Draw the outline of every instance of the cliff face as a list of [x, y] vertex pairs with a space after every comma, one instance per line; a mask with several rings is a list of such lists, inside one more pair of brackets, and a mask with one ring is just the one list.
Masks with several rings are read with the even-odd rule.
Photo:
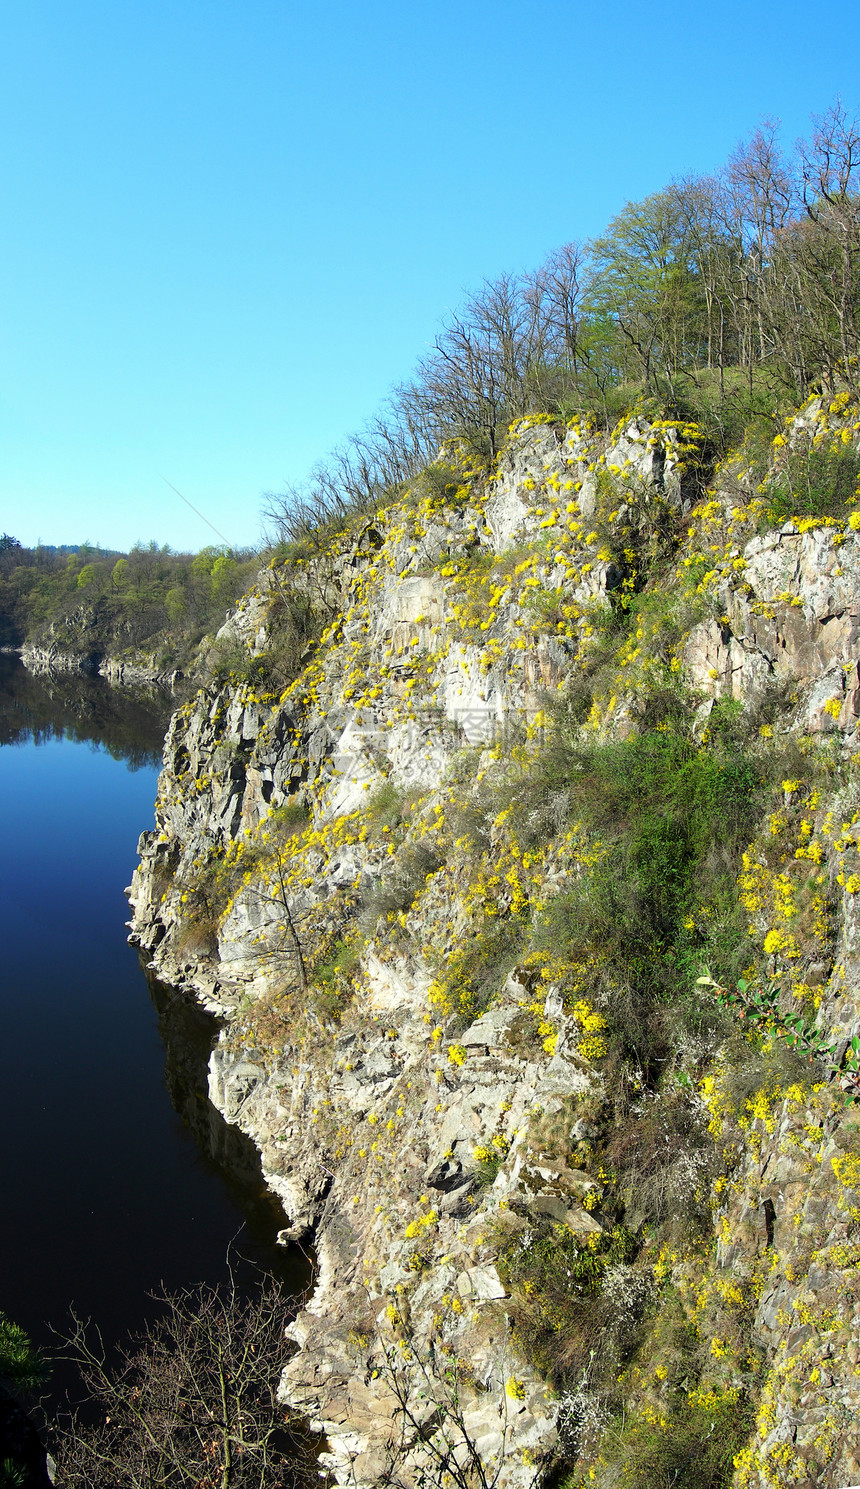
[[[224, 1025], [209, 1081], [216, 1106], [253, 1138], [296, 1238], [312, 1232], [320, 1265], [314, 1295], [292, 1331], [300, 1348], [282, 1373], [282, 1398], [323, 1426], [337, 1480], [530, 1484], [549, 1463], [563, 1461], [574, 1482], [705, 1484], [847, 1484], [859, 1477], [858, 1392], [860, 1145], [837, 1066], [858, 1032], [858, 946], [860, 515], [773, 522], [781, 463], [816, 440], [837, 468], [860, 440], [859, 411], [843, 398], [807, 405], [772, 450], [770, 476], [738, 456], [704, 488], [702, 439], [696, 427], [631, 417], [609, 436], [536, 418], [518, 423], [490, 479], [452, 448], [389, 507], [301, 545], [262, 577], [220, 636], [237, 666], [178, 710], [168, 731], [153, 834], [144, 835], [132, 888], [133, 934], [163, 979], [192, 992]], [[695, 979], [707, 960], [716, 979], [777, 988], [771, 1025], [748, 1037]], [[818, 1029], [826, 1050], [812, 1067], [790, 1051], [781, 1019], [793, 1012]], [[313, 610], [322, 634], [306, 648], [295, 617]]]

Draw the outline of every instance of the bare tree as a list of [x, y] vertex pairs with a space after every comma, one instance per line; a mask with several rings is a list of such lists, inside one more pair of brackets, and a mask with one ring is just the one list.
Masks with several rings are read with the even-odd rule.
[[776, 124], [766, 120], [713, 177], [682, 182], [625, 207], [591, 245], [565, 244], [532, 275], [503, 275], [482, 285], [444, 325], [410, 379], [396, 388], [371, 426], [315, 467], [303, 486], [269, 498], [266, 515], [278, 538], [307, 537], [373, 509], [423, 468], [446, 438], [459, 439], [488, 466], [496, 458], [510, 420], [536, 409], [549, 413], [602, 403], [608, 416], [611, 389], [629, 379], [643, 379], [649, 391], [677, 402], [690, 375], [719, 368], [721, 400], [734, 395], [724, 376], [730, 366], [745, 368], [752, 397], [758, 371], [767, 368], [776, 387], [803, 398], [818, 379], [860, 387], [860, 131], [839, 103], [815, 122], [812, 138], [789, 155], [781, 148]]
[[398, 389], [398, 405], [420, 425], [435, 432], [438, 442], [450, 436], [464, 439], [489, 465], [494, 460], [502, 440], [503, 429], [510, 420], [528, 411], [530, 399], [530, 375], [540, 363], [545, 347], [533, 297], [526, 295], [524, 282], [513, 275], [502, 275], [468, 298], [464, 306], [436, 338], [435, 349], [419, 361], [416, 379]]
[[[477, 1385], [469, 1365], [437, 1337], [416, 1339], [407, 1303], [396, 1293], [384, 1313], [391, 1322], [390, 1332], [383, 1332], [379, 1322], [371, 1326], [374, 1337], [373, 1368], [390, 1395], [392, 1431], [385, 1448], [386, 1465], [379, 1475], [379, 1483], [393, 1489], [434, 1489], [446, 1485], [456, 1489], [494, 1489], [504, 1471], [512, 1442], [505, 1382], [502, 1375], [484, 1390]], [[485, 1420], [496, 1417], [495, 1446], [488, 1452], [486, 1438], [479, 1443], [469, 1409], [480, 1398], [494, 1402], [494, 1412], [486, 1413]], [[368, 1299], [371, 1314], [376, 1311], [372, 1300]], [[535, 1481], [540, 1471], [536, 1465], [532, 1476]]]
[[284, 960], [293, 967], [302, 995], [307, 995], [309, 985], [304, 944], [299, 932], [316, 907], [312, 904], [300, 914], [292, 903], [284, 868], [284, 859], [277, 852], [264, 871], [263, 885], [254, 886], [254, 892], [260, 904], [278, 908], [277, 928], [281, 939], [275, 947], [263, 945], [264, 933], [254, 938], [253, 949], [249, 956], [257, 960], [261, 955]]
[[310, 1482], [312, 1475], [301, 1465], [290, 1418], [275, 1396], [280, 1368], [288, 1353], [283, 1333], [289, 1310], [275, 1282], [267, 1279], [251, 1297], [240, 1297], [232, 1273], [228, 1287], [156, 1295], [164, 1307], [163, 1317], [120, 1352], [114, 1364], [99, 1334], [77, 1318], [66, 1344], [88, 1394], [88, 1405], [60, 1421], [57, 1454], [60, 1480], [69, 1489], [247, 1489], [283, 1489]]
[[851, 387], [858, 387], [857, 353], [860, 340], [860, 131], [839, 102], [816, 120], [811, 142], [800, 144], [803, 204], [813, 231], [804, 235], [809, 269], [808, 285], [830, 325], [827, 340], [832, 346], [830, 373], [839, 373]]
[[584, 291], [589, 264], [588, 252], [582, 244], [569, 242], [553, 253], [537, 271], [523, 279], [523, 297], [533, 321], [532, 342], [534, 350], [529, 371], [537, 404], [545, 411], [563, 407], [571, 397], [579, 397], [589, 373], [590, 361], [587, 338], [584, 334]]
[[777, 124], [768, 120], [731, 157], [723, 176], [728, 227], [738, 244], [741, 253], [733, 264], [730, 282], [740, 343], [740, 361], [751, 369], [757, 361], [765, 361], [775, 350], [770, 330], [773, 317], [766, 312], [768, 276], [777, 235], [793, 218], [798, 202], [791, 164], [785, 158], [779, 145]]
[[288, 486], [283, 492], [266, 494], [263, 518], [269, 532], [277, 541], [286, 542], [346, 523], [354, 514], [372, 510], [387, 499], [387, 494], [422, 468], [434, 452], [433, 433], [424, 414], [398, 396], [393, 397], [364, 432], [355, 435], [314, 466], [302, 486]]

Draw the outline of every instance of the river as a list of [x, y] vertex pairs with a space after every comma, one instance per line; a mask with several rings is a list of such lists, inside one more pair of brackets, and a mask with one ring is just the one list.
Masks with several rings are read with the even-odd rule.
[[[308, 1268], [299, 1252], [274, 1246], [284, 1216], [264, 1189], [254, 1149], [236, 1130], [225, 1125], [206, 1098], [206, 1062], [216, 1031], [211, 1019], [165, 989], [149, 984], [135, 952], [126, 942], [128, 906], [122, 890], [132, 877], [138, 833], [151, 826], [165, 705], [125, 696], [94, 678], [33, 679], [14, 657], [1, 656], [0, 665], [0, 994], [3, 1052], [0, 1109], [4, 1136], [0, 1164], [0, 1308], [50, 1354], [68, 1321], [70, 1306], [97, 1324], [108, 1344], [139, 1328], [152, 1309], [148, 1291], [223, 1281], [230, 1242], [296, 1290], [307, 1281]], [[67, 1384], [55, 1370], [55, 1391]]]

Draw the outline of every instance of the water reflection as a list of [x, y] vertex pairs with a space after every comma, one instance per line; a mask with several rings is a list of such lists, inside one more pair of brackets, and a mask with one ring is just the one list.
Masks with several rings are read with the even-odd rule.
[[288, 1222], [276, 1197], [266, 1186], [257, 1149], [240, 1129], [226, 1122], [208, 1098], [208, 1058], [217, 1038], [218, 1022], [184, 995], [160, 983], [150, 970], [144, 967], [165, 1051], [164, 1079], [173, 1107], [191, 1135], [206, 1166], [226, 1184], [246, 1219], [245, 1232], [238, 1242], [238, 1251], [280, 1277], [292, 1292], [303, 1291], [311, 1280], [311, 1262], [299, 1248], [276, 1245], [277, 1234]]
[[0, 745], [66, 739], [90, 744], [107, 751], [114, 759], [124, 760], [131, 770], [160, 765], [164, 735], [173, 705], [170, 695], [159, 689], [113, 688], [100, 676], [71, 672], [32, 674], [14, 653], [0, 653]]
[[[70, 1303], [100, 1329], [108, 1346], [145, 1325], [153, 1310], [148, 1294], [162, 1283], [170, 1290], [223, 1283], [228, 1247], [246, 1253], [298, 1291], [310, 1271], [302, 1252], [273, 1244], [284, 1219], [264, 1187], [256, 1152], [241, 1133], [224, 1123], [207, 1098], [207, 1060], [216, 1030], [212, 1021], [185, 998], [147, 982], [126, 936], [127, 903], [122, 892], [130, 877], [138, 833], [150, 824], [167, 703], [113, 689], [97, 677], [32, 677], [14, 656], [0, 658], [0, 747], [0, 910], [0, 1008], [6, 1057], [0, 1091], [0, 1125], [10, 1138], [0, 1151], [0, 1308], [51, 1355], [67, 1323]], [[52, 1384], [55, 1401], [67, 1384], [59, 1365]]]

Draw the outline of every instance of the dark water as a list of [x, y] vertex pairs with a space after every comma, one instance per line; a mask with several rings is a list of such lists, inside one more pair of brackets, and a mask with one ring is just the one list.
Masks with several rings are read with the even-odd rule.
[[151, 1308], [146, 1292], [163, 1282], [171, 1288], [224, 1280], [227, 1247], [238, 1232], [238, 1247], [297, 1289], [308, 1280], [303, 1256], [273, 1245], [284, 1216], [265, 1194], [253, 1146], [222, 1122], [206, 1098], [206, 1062], [216, 1030], [206, 1016], [163, 988], [149, 986], [135, 951], [126, 943], [128, 907], [123, 891], [133, 871], [138, 834], [152, 825], [163, 704], [128, 700], [95, 679], [63, 678], [44, 686], [6, 657], [0, 657], [0, 1275], [0, 1308], [50, 1351], [57, 1346], [49, 1327], [64, 1328], [70, 1304], [97, 1323], [107, 1341], [116, 1341], [143, 1322]]

